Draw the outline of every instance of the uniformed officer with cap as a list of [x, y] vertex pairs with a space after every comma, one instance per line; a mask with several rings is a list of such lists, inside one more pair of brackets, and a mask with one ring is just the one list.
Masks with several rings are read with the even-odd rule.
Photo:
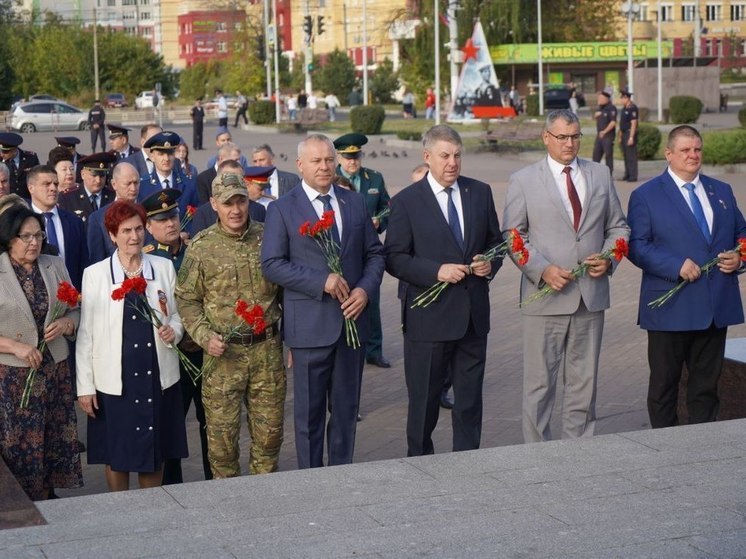
[[[380, 214], [387, 212], [390, 198], [386, 189], [383, 177], [380, 173], [368, 168], [362, 167], [362, 159], [364, 154], [361, 148], [369, 141], [364, 134], [350, 133], [337, 138], [334, 142], [334, 146], [337, 151], [338, 164], [336, 174], [348, 179], [356, 191], [364, 196], [368, 212], [373, 222], [374, 227], [379, 234], [384, 232], [388, 223], [388, 217]], [[369, 296], [368, 313], [368, 318], [370, 330], [366, 350], [366, 361], [378, 367], [387, 368], [391, 366], [382, 353], [382, 328], [380, 314], [380, 292]]]
[[60, 196], [59, 205], [63, 208], [75, 214], [85, 222], [90, 214], [113, 201], [115, 197], [115, 192], [105, 185], [111, 168], [116, 161], [116, 157], [111, 152], [99, 152], [80, 159], [81, 167], [82, 185], [76, 189], [71, 190]]
[[[239, 451], [239, 435], [242, 404], [246, 403], [251, 443], [248, 473], [255, 474], [277, 471], [283, 435], [284, 405], [286, 390], [286, 379], [278, 323], [280, 316], [279, 287], [263, 277], [260, 262], [260, 252], [264, 230], [263, 225], [249, 219], [249, 196], [242, 176], [232, 173], [220, 173], [213, 182], [210, 202], [218, 215], [218, 222], [196, 235], [190, 244], [179, 272], [176, 293], [180, 314], [187, 332], [215, 361], [215, 367], [203, 374], [202, 397], [206, 415], [209, 461], [215, 478], [240, 476]], [[226, 341], [225, 336], [240, 323], [234, 311], [238, 299], [248, 302], [249, 306], [259, 305], [263, 311], [266, 328], [263, 332], [245, 332]]]
[[244, 180], [247, 186], [250, 200], [257, 202], [266, 207], [277, 198], [270, 193], [271, 184], [270, 186], [269, 178], [275, 170], [275, 166], [253, 166], [245, 169], [244, 174]]
[[77, 152], [77, 146], [80, 142], [79, 138], [72, 136], [65, 136], [63, 137], [55, 137], [57, 144], [57, 146], [66, 150], [72, 155], [72, 161], [75, 171], [75, 180], [79, 185], [82, 181], [81, 173], [82, 167], [79, 161], [83, 158], [88, 156]]
[[[187, 246], [182, 240], [180, 234], [180, 217], [178, 201], [182, 194], [178, 189], [164, 189], [151, 195], [141, 202], [147, 214], [146, 228], [153, 239], [142, 248], [144, 252], [171, 260], [178, 274]], [[188, 412], [192, 401], [194, 401], [196, 415], [199, 425], [199, 433], [202, 451], [202, 460], [205, 479], [212, 479], [207, 452], [207, 437], [205, 417], [201, 394], [201, 379], [195, 384], [184, 367], [180, 364], [183, 409], [185, 417]], [[163, 475], [163, 484], [181, 483], [183, 479], [180, 459], [167, 459], [164, 464]], [[178, 346], [199, 370], [202, 366], [202, 349], [186, 335]]]
[[125, 127], [112, 124], [106, 124], [109, 131], [108, 137], [111, 150], [114, 153], [118, 160], [122, 160], [141, 150], [130, 145], [128, 137], [129, 129]]
[[179, 165], [175, 165], [175, 149], [181, 142], [181, 137], [177, 133], [170, 131], [164, 131], [152, 136], [143, 144], [143, 148], [148, 149], [153, 163], [153, 171], [148, 175], [142, 175], [138, 200], [142, 201], [154, 193], [164, 189], [173, 188], [183, 192], [178, 201], [178, 205], [183, 216], [186, 212], [188, 206], [198, 207], [199, 203], [196, 186], [196, 177], [187, 178], [181, 169]]
[[30, 197], [26, 181], [26, 174], [28, 170], [40, 164], [37, 156], [34, 152], [23, 150], [19, 147], [23, 142], [23, 138], [18, 134], [10, 132], [2, 132], [0, 135], [0, 157], [9, 169], [10, 183], [10, 193], [17, 194], [26, 200]]
[[625, 170], [623, 180], [630, 182], [636, 182], [638, 177], [637, 133], [638, 129], [638, 108], [632, 101], [632, 92], [625, 89], [620, 92], [623, 106], [620, 116], [620, 133], [621, 131], [620, 143], [624, 158]]
[[600, 162], [603, 157], [611, 173], [613, 174], [613, 150], [616, 128], [617, 109], [611, 101], [611, 95], [608, 91], [604, 90], [597, 95], [598, 106], [597, 111], [593, 114], [596, 120], [597, 134], [594, 146], [593, 157], [593, 162]]

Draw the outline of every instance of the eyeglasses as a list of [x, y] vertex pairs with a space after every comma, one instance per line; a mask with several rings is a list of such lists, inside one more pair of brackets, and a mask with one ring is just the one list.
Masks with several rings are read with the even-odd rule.
[[548, 134], [557, 140], [561, 142], [565, 142], [569, 139], [574, 142], [578, 141], [582, 138], [583, 134], [579, 133], [571, 135], [559, 134], [561, 135], [556, 135], [547, 130], [546, 131]]
[[38, 231], [40, 232], [34, 234], [30, 233], [19, 234], [17, 237], [26, 244], [30, 244], [32, 240], [34, 240], [39, 243], [42, 243], [47, 238], [47, 234], [43, 231]]

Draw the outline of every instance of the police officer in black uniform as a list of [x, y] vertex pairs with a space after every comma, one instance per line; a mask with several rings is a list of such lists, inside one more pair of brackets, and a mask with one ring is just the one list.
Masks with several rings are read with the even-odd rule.
[[109, 135], [108, 137], [112, 153], [116, 156], [118, 160], [123, 160], [131, 156], [140, 151], [140, 149], [131, 145], [128, 136], [130, 129], [122, 126], [111, 124], [107, 124], [106, 126], [109, 131]]
[[637, 133], [638, 131], [638, 107], [631, 101], [632, 93], [625, 89], [620, 92], [623, 105], [620, 117], [620, 133], [621, 131], [620, 143], [624, 158], [625, 169], [623, 180], [629, 182], [636, 182], [638, 177]]
[[96, 99], [93, 106], [90, 110], [88, 116], [88, 123], [90, 127], [90, 132], [92, 149], [92, 153], [96, 153], [97, 138], [100, 141], [101, 147], [101, 151], [106, 151], [105, 128], [105, 111], [101, 105], [100, 100]]
[[190, 113], [193, 124], [193, 148], [196, 150], [203, 150], [203, 135], [205, 111], [202, 105], [202, 99], [201, 97], [196, 100], [195, 105], [191, 108]]
[[613, 174], [613, 151], [616, 128], [617, 109], [611, 101], [611, 94], [606, 91], [601, 91], [598, 95], [598, 106], [597, 110], [594, 114], [594, 118], [596, 119], [597, 135], [594, 146], [593, 157], [593, 162], [600, 162], [603, 156], [611, 173]]
[[0, 157], [7, 166], [9, 170], [10, 180], [10, 193], [18, 195], [25, 199], [31, 198], [26, 183], [26, 172], [40, 163], [38, 157], [34, 152], [22, 150], [18, 147], [23, 143], [23, 138], [18, 134], [10, 132], [0, 133]]
[[[144, 252], [171, 260], [178, 273], [187, 247], [180, 236], [181, 222], [178, 200], [183, 193], [176, 189], [162, 189], [145, 198], [142, 203], [147, 215], [146, 227], [152, 239], [143, 248]], [[196, 415], [199, 425], [199, 430], [205, 479], [213, 479], [207, 456], [207, 438], [205, 416], [201, 396], [201, 379], [195, 384], [184, 367], [180, 363], [181, 381], [181, 390], [184, 416], [188, 413], [192, 401], [194, 401]], [[169, 459], [165, 461], [163, 472], [163, 484], [181, 483], [183, 479], [180, 459]], [[198, 369], [202, 367], [202, 349], [186, 335], [178, 346]]]

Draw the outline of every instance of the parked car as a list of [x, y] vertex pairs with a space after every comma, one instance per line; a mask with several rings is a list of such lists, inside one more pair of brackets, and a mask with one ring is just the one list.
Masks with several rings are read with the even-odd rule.
[[127, 107], [128, 105], [125, 95], [120, 93], [112, 93], [105, 96], [105, 108], [118, 108]]
[[68, 130], [83, 130], [88, 129], [88, 112], [63, 102], [45, 100], [43, 101], [33, 101], [21, 104], [15, 108], [10, 117], [10, 128], [26, 133], [51, 130], [59, 131]]
[[144, 91], [139, 94], [135, 100], [135, 108], [138, 109], [153, 108], [154, 104], [153, 101], [155, 93], [154, 91]]
[[48, 94], [37, 94], [29, 97], [29, 101], [59, 101], [60, 99]]
[[[558, 109], [567, 109], [571, 107], [569, 101], [572, 89], [568, 86], [551, 86], [544, 93], [544, 107], [549, 110]], [[578, 106], [581, 107], [585, 106], [586, 102], [583, 94], [576, 90], [576, 98], [578, 101]]]

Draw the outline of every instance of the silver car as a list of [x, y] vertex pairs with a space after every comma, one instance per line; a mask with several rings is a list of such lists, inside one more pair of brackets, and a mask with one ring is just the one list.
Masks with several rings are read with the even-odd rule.
[[12, 129], [25, 133], [41, 131], [85, 130], [89, 128], [87, 112], [61, 101], [41, 100], [21, 104], [11, 113], [10, 124]]

